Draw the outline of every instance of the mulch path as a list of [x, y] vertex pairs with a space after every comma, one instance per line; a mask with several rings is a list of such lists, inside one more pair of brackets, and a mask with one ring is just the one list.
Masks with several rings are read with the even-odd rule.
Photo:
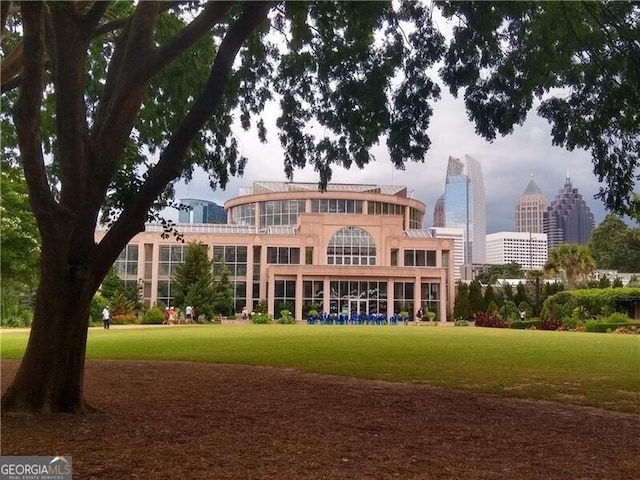
[[[101, 412], [83, 416], [61, 415], [54, 416], [10, 415], [2, 416], [1, 455], [72, 455], [74, 479], [86, 480], [159, 479], [269, 479], [286, 480], [317, 479], [462, 479], [619, 480], [640, 478], [640, 415], [546, 402], [504, 398], [490, 395], [440, 389], [420, 385], [402, 384], [302, 373], [288, 369], [229, 365], [120, 361], [87, 361], [85, 384], [86, 399]], [[17, 362], [4, 360], [1, 365], [3, 392], [15, 373]]]

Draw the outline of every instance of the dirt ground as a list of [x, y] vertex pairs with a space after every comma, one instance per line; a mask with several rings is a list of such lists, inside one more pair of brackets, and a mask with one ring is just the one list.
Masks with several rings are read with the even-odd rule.
[[[2, 416], [1, 455], [73, 455], [74, 480], [166, 479], [266, 479], [289, 480], [314, 479], [470, 479], [619, 480], [640, 478], [640, 416], [546, 402], [510, 399], [489, 395], [445, 390], [422, 386], [309, 374], [291, 370], [260, 367], [183, 363], [88, 361], [86, 371], [85, 388], [88, 401], [101, 412], [84, 416], [61, 416], [6, 415]], [[3, 361], [1, 367], [3, 392], [15, 373], [17, 362]]]

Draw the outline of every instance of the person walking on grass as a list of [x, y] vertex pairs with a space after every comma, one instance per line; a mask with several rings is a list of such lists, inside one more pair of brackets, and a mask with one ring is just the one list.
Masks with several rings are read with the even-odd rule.
[[103, 322], [103, 328], [105, 329], [109, 329], [110, 327], [110, 314], [107, 306], [106, 308], [106, 305], [102, 312]]

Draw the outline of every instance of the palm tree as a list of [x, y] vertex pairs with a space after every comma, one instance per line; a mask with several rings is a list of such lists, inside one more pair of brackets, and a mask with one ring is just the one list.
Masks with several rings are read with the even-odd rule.
[[554, 274], [563, 274], [569, 290], [574, 289], [578, 279], [585, 280], [589, 278], [595, 269], [595, 261], [588, 247], [576, 244], [562, 244], [549, 252], [548, 261], [544, 268], [545, 273]]

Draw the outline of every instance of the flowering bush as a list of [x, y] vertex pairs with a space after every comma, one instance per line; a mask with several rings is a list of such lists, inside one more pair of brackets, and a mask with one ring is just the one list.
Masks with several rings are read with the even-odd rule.
[[562, 320], [549, 318], [541, 321], [539, 326], [537, 327], [541, 330], [561, 330], [563, 326], [563, 324]]
[[475, 316], [475, 326], [483, 327], [496, 328], [509, 328], [509, 322], [504, 320], [494, 313], [477, 312]]
[[640, 334], [640, 327], [634, 326], [622, 326], [615, 329], [614, 333], [619, 334]]
[[136, 323], [136, 316], [133, 314], [122, 314], [118, 315], [112, 315], [111, 318], [111, 323], [115, 325], [121, 325], [132, 324]]

